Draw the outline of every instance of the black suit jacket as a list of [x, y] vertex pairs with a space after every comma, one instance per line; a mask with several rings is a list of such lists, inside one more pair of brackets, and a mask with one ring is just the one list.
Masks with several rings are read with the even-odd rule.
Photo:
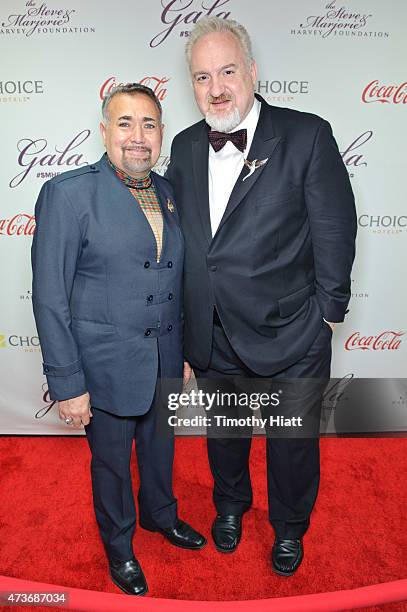
[[179, 133], [172, 143], [171, 160], [167, 175], [174, 188], [186, 245], [184, 276], [185, 356], [193, 366], [206, 369], [210, 358], [214, 305], [233, 348], [250, 369], [263, 376], [273, 375], [299, 360], [305, 355], [326, 320], [336, 322], [343, 321], [350, 296], [350, 274], [355, 251], [356, 219], [354, 200], [349, 179], [329, 124], [318, 116], [268, 105], [260, 96], [261, 111], [248, 159], [269, 160], [244, 181], [249, 171], [245, 165], [233, 189], [217, 233], [211, 237], [208, 190], [208, 127], [204, 120]]

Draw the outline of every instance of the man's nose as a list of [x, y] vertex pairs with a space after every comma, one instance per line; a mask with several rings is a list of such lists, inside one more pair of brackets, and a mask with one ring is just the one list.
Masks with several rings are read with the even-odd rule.
[[212, 97], [216, 98], [223, 94], [224, 92], [224, 85], [222, 77], [216, 75], [212, 77], [210, 85], [210, 94]]
[[135, 124], [132, 131], [131, 136], [131, 140], [135, 142], [140, 143], [144, 142], [144, 132], [142, 128], [141, 124]]

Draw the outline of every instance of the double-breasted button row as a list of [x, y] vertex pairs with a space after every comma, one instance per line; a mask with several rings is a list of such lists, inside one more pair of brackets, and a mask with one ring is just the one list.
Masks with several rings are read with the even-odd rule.
[[[154, 300], [154, 296], [151, 294], [146, 297], [147, 301], [151, 303]], [[174, 297], [174, 294], [170, 292], [167, 297], [167, 298], [170, 302]]]
[[[150, 328], [147, 328], [144, 333], [144, 336], [147, 337], [151, 335], [152, 331]], [[167, 327], [167, 331], [170, 332], [173, 330], [173, 325], [171, 324], [170, 323]]]
[[[146, 268], [146, 269], [150, 267], [150, 265], [151, 265], [149, 261], [145, 261], [147, 262], [144, 262], [144, 268]], [[173, 266], [173, 262], [172, 261], [168, 261], [167, 263], [167, 267], [170, 268], [174, 267]]]

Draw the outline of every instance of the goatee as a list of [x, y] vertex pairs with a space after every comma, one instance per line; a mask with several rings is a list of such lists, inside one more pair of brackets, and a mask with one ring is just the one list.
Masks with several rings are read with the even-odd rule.
[[205, 116], [206, 121], [211, 128], [216, 131], [223, 132], [229, 132], [238, 126], [241, 122], [240, 112], [239, 112], [238, 108], [234, 107], [231, 112], [227, 115], [222, 116], [215, 113], [208, 112]]

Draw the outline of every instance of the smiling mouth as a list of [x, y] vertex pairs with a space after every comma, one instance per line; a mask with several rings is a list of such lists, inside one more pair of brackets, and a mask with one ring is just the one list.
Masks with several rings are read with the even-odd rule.
[[218, 99], [210, 101], [210, 107], [215, 110], [220, 110], [228, 108], [231, 101], [230, 99], [221, 99], [217, 100]]
[[137, 147], [138, 148], [125, 148], [124, 151], [129, 153], [132, 154], [139, 154], [148, 155], [152, 152], [149, 150], [150, 149]]

